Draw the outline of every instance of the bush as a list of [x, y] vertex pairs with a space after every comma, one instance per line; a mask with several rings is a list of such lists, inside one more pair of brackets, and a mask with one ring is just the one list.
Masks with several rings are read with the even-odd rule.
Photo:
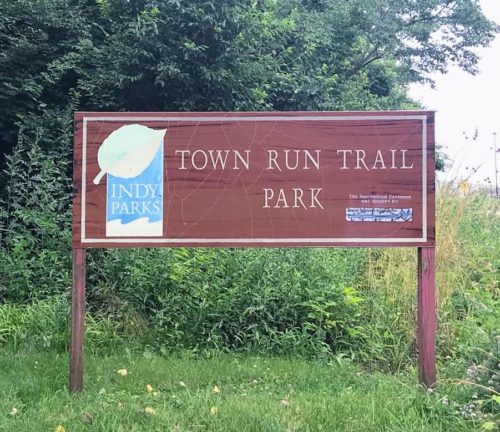
[[[341, 350], [354, 352], [363, 339], [361, 324], [364, 304], [354, 287], [363, 273], [365, 250], [329, 249], [180, 249], [164, 249], [94, 250], [88, 252], [88, 294], [87, 339], [92, 346], [106, 345], [106, 337], [112, 345], [120, 335], [126, 335], [128, 341], [143, 345], [153, 345], [163, 351], [178, 349], [203, 350], [231, 350], [314, 356]], [[30, 299], [28, 306], [2, 305], [1, 343], [12, 343], [17, 346], [25, 342], [36, 346], [65, 348], [68, 340], [68, 321], [69, 305], [66, 297], [52, 294], [44, 300]]]
[[315, 249], [290, 250], [282, 249], [191, 250], [180, 249], [174, 252], [176, 259], [171, 268], [169, 276], [170, 286], [160, 294], [158, 307], [155, 312], [155, 325], [160, 343], [175, 346], [260, 351], [276, 353], [315, 353], [350, 348], [360, 336], [359, 321], [362, 309], [360, 300], [352, 286], [363, 269], [363, 253], [359, 251]]
[[295, 249], [150, 249], [93, 251], [89, 255], [89, 306], [112, 316], [121, 322], [126, 332], [148, 343], [171, 349], [179, 348], [265, 351], [277, 354], [294, 352], [311, 354], [341, 349], [350, 349], [361, 336], [359, 321], [362, 310], [362, 303], [354, 288], [363, 272], [366, 252], [361, 250]]
[[[29, 128], [22, 128], [19, 133], [19, 140], [12, 155], [7, 156], [5, 199], [0, 201], [0, 300], [21, 302], [37, 298], [43, 298], [64, 292], [70, 286], [71, 192], [71, 165], [69, 158], [71, 151], [70, 132], [54, 136], [46, 130], [70, 130], [71, 118], [70, 107], [67, 112], [49, 114], [37, 122], [33, 121]], [[50, 151], [45, 148], [47, 141], [59, 144], [57, 151]]]

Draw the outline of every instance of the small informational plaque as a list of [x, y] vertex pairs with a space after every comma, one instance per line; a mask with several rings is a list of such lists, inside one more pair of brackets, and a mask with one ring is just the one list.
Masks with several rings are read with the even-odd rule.
[[73, 247], [155, 247], [348, 246], [433, 246], [435, 240], [434, 215], [434, 113], [423, 111], [398, 111], [391, 112], [151, 113], [94, 113], [80, 112], [75, 114]]

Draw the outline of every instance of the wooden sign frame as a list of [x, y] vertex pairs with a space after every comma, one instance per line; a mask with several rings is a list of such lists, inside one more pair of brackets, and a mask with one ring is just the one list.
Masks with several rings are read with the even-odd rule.
[[[73, 289], [69, 388], [71, 392], [83, 390], [83, 352], [85, 301], [86, 248], [105, 247], [262, 247], [332, 246], [353, 247], [378, 246], [418, 247], [418, 319], [419, 379], [423, 385], [432, 386], [436, 380], [435, 349], [436, 306], [435, 298], [434, 113], [427, 111], [391, 111], [384, 112], [174, 113], [75, 113], [73, 239]], [[297, 166], [279, 161], [278, 152], [295, 152]], [[222, 157], [228, 157], [230, 149], [234, 152], [234, 170], [225, 170]], [[121, 158], [128, 147], [130, 162], [117, 162], [117, 153]], [[304, 152], [302, 171], [297, 169], [300, 150]], [[247, 211], [237, 200], [239, 196], [246, 196]], [[144, 135], [144, 142], [138, 154], [134, 146]], [[218, 214], [209, 200], [222, 202]], [[325, 178], [337, 179], [333, 189]], [[134, 202], [131, 206], [128, 199], [134, 187]], [[213, 168], [207, 169], [208, 155], [212, 158]], [[190, 159], [186, 156], [198, 152], [198, 159]], [[189, 197], [196, 197], [196, 206], [190, 204]], [[297, 187], [285, 189], [281, 186], [290, 183]], [[149, 175], [145, 184], [136, 180]], [[303, 229], [304, 221], [311, 221], [310, 227]], [[310, 191], [309, 202], [303, 195]], [[167, 188], [168, 194], [156, 193]], [[224, 142], [228, 149], [217, 147]], [[190, 162], [195, 169], [186, 169]], [[234, 203], [236, 210], [227, 207]]]

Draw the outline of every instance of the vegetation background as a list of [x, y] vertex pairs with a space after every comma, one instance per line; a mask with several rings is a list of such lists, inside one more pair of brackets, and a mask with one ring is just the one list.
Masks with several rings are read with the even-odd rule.
[[[72, 117], [74, 111], [380, 110], [420, 108], [407, 97], [407, 84], [426, 80], [428, 72], [445, 70], [452, 62], [475, 74], [477, 61], [473, 48], [488, 45], [500, 28], [485, 18], [475, 0], [431, 0], [390, 2], [386, 0], [223, 0], [219, 1], [169, 0], [0, 0], [0, 343], [7, 370], [20, 358], [26, 364], [67, 352], [71, 275]], [[348, 386], [349, 377], [372, 371], [367, 379], [387, 384], [385, 397], [396, 394], [393, 377], [412, 377], [416, 357], [415, 334], [415, 250], [400, 249], [178, 249], [89, 250], [86, 350], [96, 356], [117, 355], [121, 362], [139, 353], [160, 362], [160, 357], [263, 356], [278, 370], [284, 367], [276, 356], [296, 359], [297, 376], [302, 376], [306, 359], [311, 365], [352, 364], [340, 376]], [[385, 417], [373, 422], [373, 429], [407, 430], [424, 418], [430, 428], [497, 430], [500, 401], [499, 330], [500, 229], [498, 200], [473, 192], [464, 193], [450, 183], [439, 187], [437, 201], [438, 269], [438, 353], [442, 391], [456, 393], [454, 401], [444, 393], [423, 402], [415, 417], [399, 424]], [[5, 383], [3, 399], [15, 407], [52, 412], [52, 402], [32, 402], [44, 392], [39, 380], [17, 391], [15, 370]], [[279, 430], [286, 421], [276, 413], [277, 427], [248, 424], [248, 430]], [[8, 428], [23, 420], [5, 409], [0, 418]], [[215, 423], [195, 429], [195, 420], [177, 430], [219, 430]], [[294, 430], [318, 430], [322, 424], [305, 420]], [[362, 399], [363, 385], [356, 379], [358, 399], [346, 399], [346, 408]], [[203, 391], [184, 405], [199, 410]], [[40, 419], [33, 413], [23, 430], [34, 430]], [[108, 418], [98, 430], [122, 430]], [[252, 406], [259, 412], [266, 403], [260, 394]], [[338, 430], [371, 430], [368, 425], [344, 429], [337, 418]], [[129, 425], [146, 421], [131, 416]], [[55, 423], [48, 413], [43, 421]], [[114, 390], [128, 395], [126, 387]]]

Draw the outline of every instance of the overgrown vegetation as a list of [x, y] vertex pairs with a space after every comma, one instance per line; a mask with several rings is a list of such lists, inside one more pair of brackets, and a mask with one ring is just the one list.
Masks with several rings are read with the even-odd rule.
[[[76, 430], [86, 428], [81, 406], [87, 406], [97, 430], [125, 430], [147, 426], [151, 431], [161, 423], [186, 428], [195, 424], [215, 430], [264, 430], [314, 428], [380, 430], [461, 430], [498, 428], [498, 356], [500, 248], [499, 201], [474, 193], [465, 196], [448, 185], [440, 187], [437, 199], [438, 269], [438, 351], [441, 381], [435, 396], [409, 388], [415, 358], [416, 254], [406, 249], [224, 249], [88, 250], [88, 305], [86, 345], [95, 379], [89, 382], [89, 393], [76, 401], [67, 399], [61, 366], [67, 351], [71, 263], [70, 248], [72, 145], [72, 116], [74, 111], [315, 110], [358, 110], [418, 108], [406, 95], [407, 83], [425, 80], [429, 71], [445, 70], [452, 61], [473, 73], [478, 62], [472, 48], [489, 44], [499, 27], [485, 18], [475, 1], [424, 0], [416, 2], [388, 2], [384, 0], [205, 1], [135, 0], [0, 0], [0, 342], [3, 365], [0, 428], [34, 430], [64, 423]], [[187, 359], [175, 360], [177, 355], [217, 356], [217, 360], [188, 370], [197, 378], [182, 395], [154, 373], [186, 365]], [[295, 359], [285, 377], [276, 371], [287, 367], [284, 360], [258, 360], [258, 371], [267, 361], [272, 372], [253, 394], [247, 357], [224, 357], [228, 352], [249, 355], [285, 355]], [[130, 383], [116, 381], [117, 361], [135, 372]], [[136, 389], [145, 385], [139, 374], [162, 390], [158, 400]], [[234, 392], [214, 401], [206, 386], [218, 383]], [[143, 402], [154, 404], [157, 416], [144, 413]], [[352, 405], [372, 406], [353, 415]], [[209, 417], [212, 401], [221, 415]], [[312, 360], [309, 373], [300, 357]], [[359, 366], [336, 367], [354, 360]], [[97, 374], [104, 364], [108, 375]], [[250, 416], [246, 406], [262, 417]], [[173, 374], [171, 380], [188, 379]]]
[[[436, 198], [437, 264], [438, 340], [438, 353], [442, 359], [475, 359], [480, 350], [488, 349], [495, 331], [500, 328], [500, 255], [500, 225], [498, 200], [475, 193], [464, 195], [451, 184], [441, 185]], [[370, 359], [386, 365], [390, 370], [404, 365], [416, 351], [415, 339], [416, 311], [416, 252], [411, 249], [388, 249], [371, 253], [367, 273], [369, 282], [361, 292], [370, 304], [368, 308], [375, 326], [370, 328], [369, 338], [375, 350], [369, 354]]]
[[[295, 355], [314, 357], [342, 353], [373, 367], [395, 372], [407, 368], [416, 358], [415, 332], [416, 320], [416, 252], [411, 249], [181, 249], [154, 250], [113, 250], [89, 251], [88, 304], [90, 321], [94, 316], [104, 320], [103, 339], [119, 335], [131, 344], [148, 345], [161, 352], [183, 349], [199, 352], [210, 350]], [[500, 326], [499, 289], [500, 260], [498, 255], [500, 234], [499, 205], [493, 198], [473, 194], [465, 196], [443, 186], [437, 197], [438, 267], [438, 354], [443, 361], [478, 362], [483, 358], [481, 352], [489, 349], [494, 333]], [[68, 273], [50, 284], [50, 275], [41, 275], [46, 264], [42, 257], [16, 265], [9, 258], [1, 261], [6, 302], [0, 322], [1, 341], [18, 345], [21, 339], [28, 344], [46, 346], [41, 342], [40, 333], [55, 340], [51, 346], [64, 350], [68, 315], [67, 300], [70, 290]], [[25, 290], [34, 303], [27, 307], [16, 306], [20, 290]], [[36, 323], [39, 332], [28, 323]], [[57, 289], [58, 280], [64, 285]], [[107, 345], [102, 341], [95, 346]]]

